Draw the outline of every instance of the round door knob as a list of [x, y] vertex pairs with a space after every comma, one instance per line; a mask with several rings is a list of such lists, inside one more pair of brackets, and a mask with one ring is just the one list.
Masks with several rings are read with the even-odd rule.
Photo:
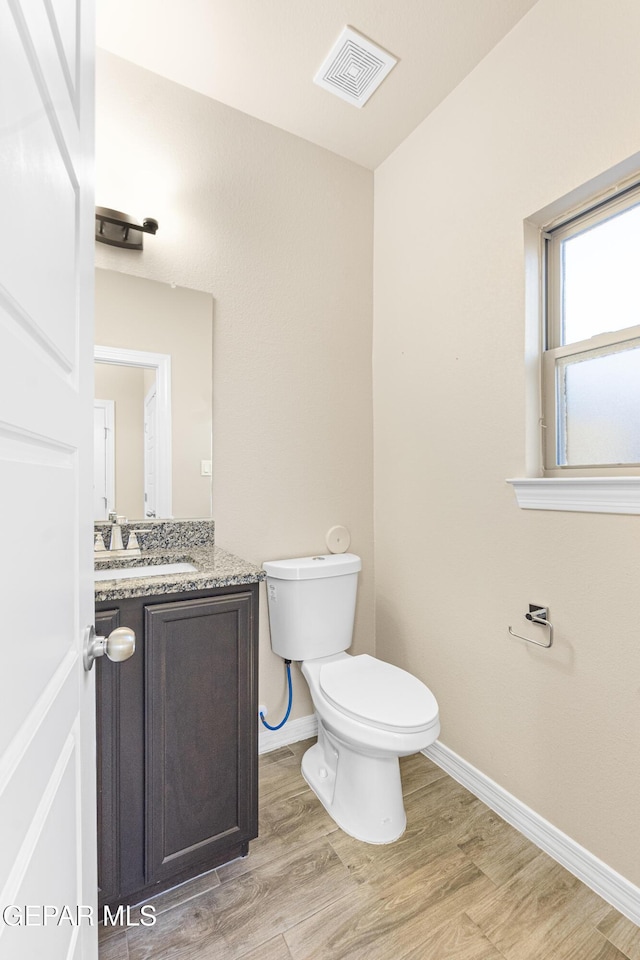
[[135, 632], [127, 626], [114, 629], [107, 638], [96, 635], [94, 626], [90, 625], [85, 631], [83, 655], [84, 669], [90, 671], [95, 659], [106, 654], [109, 659], [114, 662], [124, 661], [132, 656], [135, 651]]
[[135, 633], [131, 628], [124, 626], [112, 631], [106, 639], [106, 647], [105, 651], [108, 658], [115, 663], [129, 659], [135, 652]]

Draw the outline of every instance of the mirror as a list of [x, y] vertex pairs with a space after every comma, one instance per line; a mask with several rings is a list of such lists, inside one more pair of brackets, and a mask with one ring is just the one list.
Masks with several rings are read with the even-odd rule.
[[213, 300], [211, 295], [97, 267], [96, 276], [94, 456], [95, 462], [94, 519], [106, 519], [111, 509], [131, 519], [155, 517], [195, 518], [211, 516], [212, 384], [212, 326]]

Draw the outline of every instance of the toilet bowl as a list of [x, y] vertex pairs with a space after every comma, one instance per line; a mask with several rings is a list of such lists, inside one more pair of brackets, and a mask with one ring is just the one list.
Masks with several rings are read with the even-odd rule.
[[412, 674], [369, 655], [352, 656], [345, 652], [351, 644], [360, 558], [350, 553], [265, 562], [272, 651], [283, 658], [299, 661], [311, 694], [318, 723], [318, 741], [302, 757], [302, 775], [341, 829], [360, 841], [378, 844], [390, 843], [402, 835], [406, 825], [398, 758], [418, 752], [436, 740], [440, 730], [437, 701], [429, 689]]
[[343, 653], [329, 658], [302, 662], [302, 671], [309, 686], [318, 722], [318, 742], [305, 753], [302, 762], [302, 775], [338, 825], [354, 838], [371, 843], [389, 843], [399, 838], [405, 830], [406, 822], [398, 757], [417, 753], [436, 740], [440, 730], [437, 702], [427, 687], [409, 673], [367, 655], [353, 656]]

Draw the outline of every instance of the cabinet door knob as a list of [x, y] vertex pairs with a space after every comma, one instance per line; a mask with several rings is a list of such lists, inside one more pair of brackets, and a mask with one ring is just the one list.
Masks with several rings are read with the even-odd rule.
[[94, 626], [90, 625], [85, 631], [83, 654], [84, 670], [90, 671], [96, 658], [105, 655], [113, 662], [120, 662], [128, 659], [135, 653], [135, 632], [130, 628], [125, 626], [114, 629], [107, 638], [96, 635]]

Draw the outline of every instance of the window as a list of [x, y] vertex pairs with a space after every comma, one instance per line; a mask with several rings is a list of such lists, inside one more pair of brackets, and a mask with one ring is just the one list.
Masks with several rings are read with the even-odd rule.
[[546, 251], [546, 332], [542, 374], [545, 469], [549, 475], [596, 468], [598, 473], [621, 472], [627, 474], [640, 472], [640, 188], [636, 187], [567, 220], [544, 235]]

